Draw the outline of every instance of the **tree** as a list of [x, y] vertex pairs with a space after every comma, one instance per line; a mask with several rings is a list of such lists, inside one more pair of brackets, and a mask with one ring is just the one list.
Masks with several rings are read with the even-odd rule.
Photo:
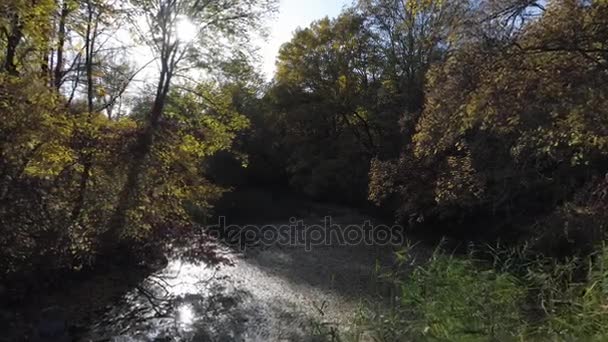
[[435, 62], [442, 60], [451, 49], [461, 28], [466, 25], [468, 17], [468, 1], [416, 0], [397, 1], [393, 0], [360, 0], [357, 8], [366, 16], [370, 30], [374, 35], [378, 45], [386, 56], [385, 82], [390, 83], [398, 102], [395, 105], [395, 110], [402, 111], [398, 114], [406, 113], [406, 138], [412, 134], [416, 123], [417, 117], [422, 108], [424, 101], [424, 85], [426, 71]]
[[363, 197], [365, 184], [364, 180], [367, 166], [365, 161], [378, 152], [383, 125], [373, 114], [380, 85], [381, 59], [364, 25], [364, 18], [350, 10], [333, 20], [326, 18], [313, 23], [310, 27], [297, 31], [292, 40], [282, 46], [278, 58], [275, 82], [268, 94], [268, 99], [273, 102], [273, 121], [279, 122], [283, 137], [283, 143], [288, 151], [286, 167], [294, 187], [316, 197], [331, 197], [356, 201]]
[[[223, 46], [222, 41], [232, 42], [236, 46], [247, 41], [250, 35], [261, 28], [262, 19], [274, 9], [274, 0], [223, 0], [218, 2], [190, 0], [134, 0], [133, 5], [147, 20], [150, 37], [141, 37], [157, 55], [160, 71], [153, 103], [133, 150], [133, 157], [127, 171], [125, 183], [121, 190], [115, 212], [111, 221], [107, 236], [111, 239], [122, 233], [127, 222], [127, 216], [129, 209], [134, 207], [140, 190], [140, 178], [155, 143], [155, 139], [161, 124], [168, 94], [174, 79], [193, 68], [211, 69], [214, 64], [223, 57], [231, 57], [219, 52], [228, 46]], [[184, 20], [188, 20], [199, 29], [193, 41], [184, 41], [177, 33], [178, 23]]]
[[[13, 75], [17, 75], [22, 71], [33, 71], [40, 72], [40, 61], [45, 61], [47, 55], [49, 42], [48, 38], [51, 34], [50, 18], [55, 7], [54, 1], [50, 0], [35, 1], [21, 0], [9, 0], [0, 5], [0, 25], [1, 41], [0, 45], [4, 51], [2, 58], [3, 70]], [[28, 59], [37, 61], [30, 66], [26, 62]], [[26, 67], [30, 68], [33, 64], [36, 67], [25, 70]]]
[[[523, 24], [518, 33], [500, 44], [486, 35], [468, 37], [444, 62], [432, 67], [427, 76], [426, 102], [414, 136], [414, 156], [395, 168], [386, 184], [399, 184], [383, 190], [379, 179], [375, 184], [374, 199], [383, 200], [397, 188], [397, 197], [410, 204], [403, 208], [402, 218], [412, 214], [469, 218], [485, 213], [486, 217], [499, 221], [505, 230], [511, 229], [514, 221], [534, 217], [539, 213], [550, 211], [573, 199], [579, 188], [603, 175], [606, 163], [606, 121], [604, 88], [599, 85], [606, 82], [605, 55], [603, 50], [607, 37], [603, 32], [606, 6], [598, 3], [589, 6], [576, 1], [556, 1], [548, 4], [541, 14]], [[412, 193], [411, 175], [417, 172], [425, 175], [427, 185], [418, 187]], [[425, 194], [426, 201], [410, 201], [419, 194]]]
[[[175, 230], [160, 229], [193, 224], [185, 209], [186, 204], [196, 205], [207, 213], [223, 189], [209, 180], [203, 167], [213, 154], [232, 149], [235, 136], [249, 124], [241, 112], [246, 104], [235, 95], [235, 70], [250, 68], [247, 41], [261, 26], [265, 14], [273, 11], [273, 1], [133, 1], [127, 6], [122, 2], [109, 0], [65, 1], [16, 1], [0, 4], [0, 150], [0, 279], [61, 269], [78, 269], [91, 264], [97, 254], [129, 241], [161, 243]], [[147, 64], [137, 66], [117, 51], [124, 46], [112, 38], [129, 17], [136, 33], [142, 18], [148, 18], [151, 34], [138, 37], [152, 48], [159, 63], [159, 76], [155, 91], [133, 99], [132, 115], [125, 116], [118, 113], [122, 98], [133, 79]], [[200, 32], [195, 40], [185, 41], [176, 34], [176, 26], [187, 18], [197, 24]]]

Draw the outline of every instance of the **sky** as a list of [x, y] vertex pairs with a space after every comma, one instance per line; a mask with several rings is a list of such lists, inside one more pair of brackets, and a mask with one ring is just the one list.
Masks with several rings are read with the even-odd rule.
[[267, 41], [260, 44], [260, 52], [262, 59], [262, 69], [265, 75], [268, 79], [272, 79], [275, 68], [275, 61], [282, 44], [291, 40], [293, 32], [299, 27], [304, 28], [308, 26], [312, 21], [320, 19], [326, 16], [333, 17], [337, 16], [344, 6], [352, 4], [352, 0], [280, 0], [279, 13], [272, 22], [269, 23], [270, 35]]

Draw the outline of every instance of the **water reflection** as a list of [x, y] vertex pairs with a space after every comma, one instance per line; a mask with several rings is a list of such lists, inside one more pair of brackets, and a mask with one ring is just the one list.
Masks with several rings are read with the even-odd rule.
[[181, 326], [186, 332], [192, 330], [192, 326], [194, 322], [195, 318], [195, 314], [194, 309], [192, 305], [188, 303], [189, 304], [183, 304], [178, 307], [177, 312], [177, 319]]
[[[253, 252], [244, 256], [226, 253], [229, 263], [221, 266], [176, 258], [170, 260], [164, 269], [150, 276], [100, 320], [92, 337], [83, 340], [138, 341], [294, 341], [309, 340], [311, 321], [315, 319], [332, 326], [345, 327], [357, 310], [360, 295], [369, 291], [367, 286], [379, 255], [379, 249], [364, 247], [333, 247], [307, 252], [301, 248], [274, 247]], [[392, 257], [391, 251], [383, 249], [383, 253]]]
[[[328, 301], [335, 303], [339, 302], [335, 296], [307, 284], [297, 284], [246, 259], [239, 259], [232, 265], [218, 268], [203, 263], [195, 264], [178, 260], [171, 260], [165, 269], [149, 277], [134, 291], [123, 298], [123, 303], [112, 308], [97, 326], [90, 340], [135, 341], [300, 341], [310, 320], [310, 313], [314, 308], [314, 302]], [[273, 260], [282, 265], [292, 261], [284, 254], [276, 251], [260, 257], [267, 262]]]

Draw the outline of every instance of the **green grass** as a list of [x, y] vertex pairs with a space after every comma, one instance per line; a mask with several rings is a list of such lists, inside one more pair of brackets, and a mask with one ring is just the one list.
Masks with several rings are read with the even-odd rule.
[[[608, 247], [602, 247], [592, 256], [558, 261], [531, 253], [524, 248], [512, 249], [491, 248], [486, 246], [463, 256], [451, 255], [438, 248], [428, 260], [416, 266], [414, 270], [382, 272], [379, 276], [385, 281], [391, 283], [396, 293], [388, 310], [380, 305], [368, 305], [361, 308], [358, 319], [354, 321], [348, 332], [337, 336], [333, 330], [330, 341], [608, 341]], [[405, 250], [397, 256], [403, 264], [410, 262], [409, 251]]]

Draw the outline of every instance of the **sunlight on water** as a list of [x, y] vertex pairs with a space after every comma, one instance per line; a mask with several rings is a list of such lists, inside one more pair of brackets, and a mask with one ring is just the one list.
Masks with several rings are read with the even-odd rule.
[[[139, 312], [149, 306], [151, 300], [137, 291], [133, 291], [131, 300], [112, 313], [107, 322], [101, 325], [99, 334], [121, 338], [113, 341], [192, 341], [195, 337], [205, 336], [212, 342], [229, 335], [231, 341], [268, 341], [279, 340], [288, 332], [297, 336], [305, 336], [305, 328], [311, 317], [318, 317], [321, 303], [329, 303], [323, 310], [323, 319], [334, 324], [345, 324], [351, 320], [350, 313], [354, 313], [358, 304], [345, 299], [340, 292], [335, 291], [332, 284], [319, 286], [321, 282], [335, 272], [359, 272], [360, 263], [352, 253], [336, 255], [336, 251], [322, 250], [314, 254], [297, 249], [266, 249], [245, 257], [222, 250], [230, 264], [217, 265], [204, 262], [193, 262], [187, 259], [170, 258], [165, 268], [151, 275], [142, 285], [157, 296], [166, 299], [166, 303], [159, 301], [156, 305], [166, 304], [167, 316], [158, 317], [152, 308]], [[331, 269], [319, 267], [323, 263], [335, 267]], [[117, 319], [122, 325], [114, 327], [118, 315], [125, 318]], [[102, 340], [95, 335], [93, 340]], [[129, 315], [135, 311], [134, 319]]]
[[184, 326], [186, 328], [191, 326], [194, 322], [195, 317], [195, 313], [193, 308], [191, 304], [183, 304], [178, 308], [177, 312], [177, 316], [178, 322]]

